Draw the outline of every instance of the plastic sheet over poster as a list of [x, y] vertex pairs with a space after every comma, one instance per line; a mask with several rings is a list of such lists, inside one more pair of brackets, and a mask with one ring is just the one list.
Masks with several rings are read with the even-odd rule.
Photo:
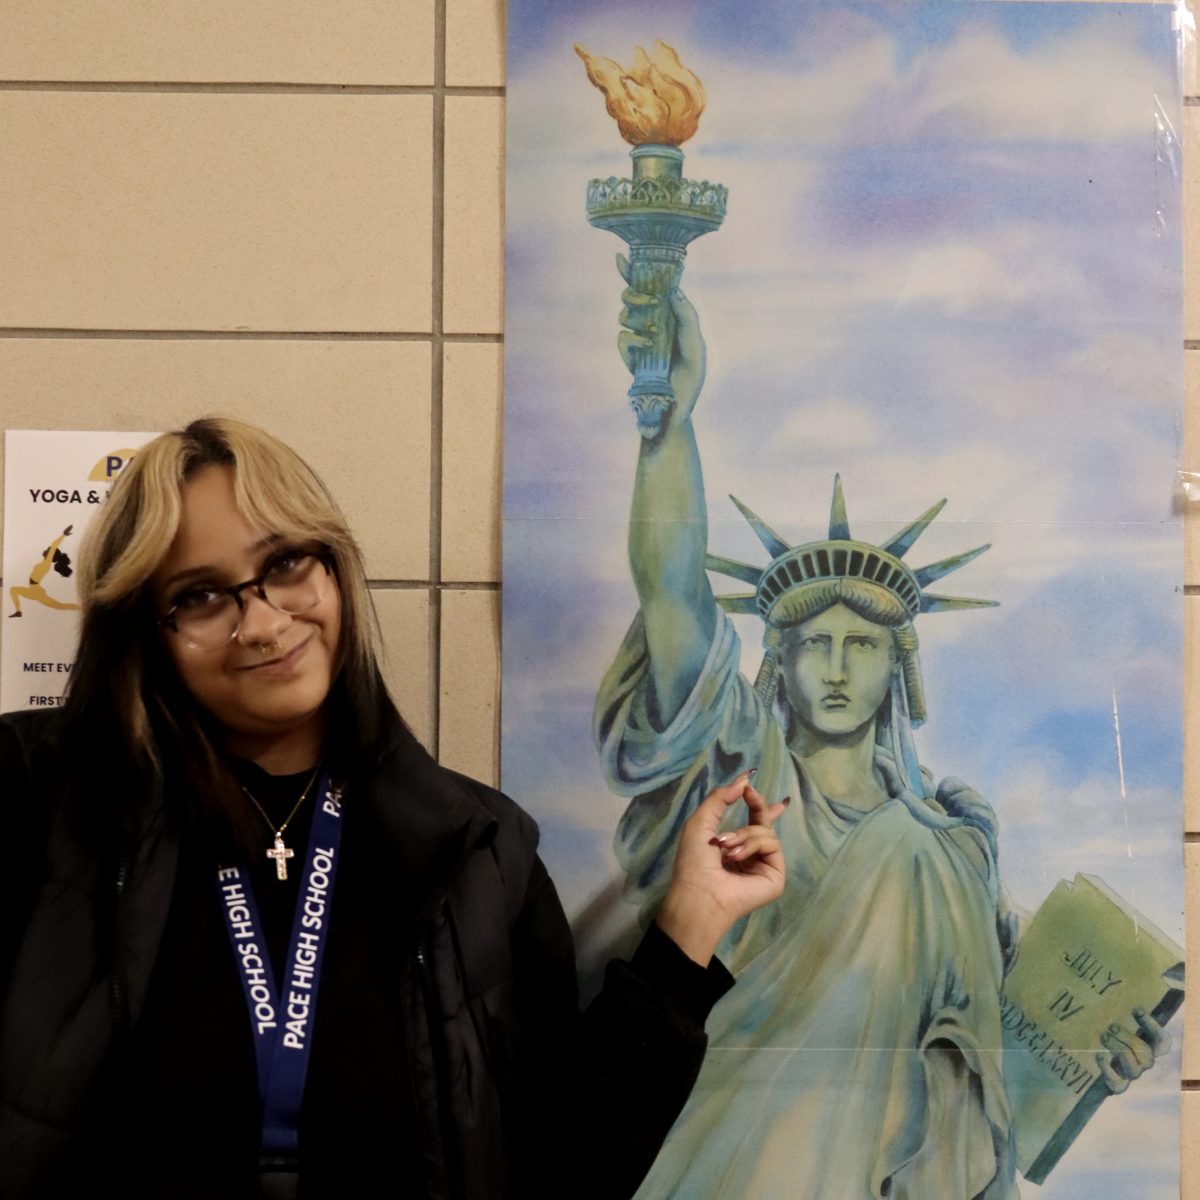
[[[534, 811], [582, 948], [585, 986], [606, 953], [626, 947], [663, 892], [678, 827], [707, 788], [753, 765], [767, 799], [801, 796], [779, 823], [791, 873], [783, 901], [736, 928], [721, 950], [739, 982], [709, 1023], [712, 1046], [695, 1093], [639, 1198], [928, 1196], [1174, 1197], [1178, 1192], [1178, 1017], [1182, 989], [1180, 789], [1181, 533], [1178, 464], [1181, 290], [1176, 36], [1169, 9], [1082, 5], [821, 3], [749, 10], [722, 2], [564, 5], [510, 4], [503, 783]], [[681, 136], [668, 119], [680, 104], [690, 117]]]

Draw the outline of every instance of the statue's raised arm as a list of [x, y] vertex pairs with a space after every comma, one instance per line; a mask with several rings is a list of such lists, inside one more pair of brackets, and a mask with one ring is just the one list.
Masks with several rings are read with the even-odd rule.
[[[651, 691], [657, 725], [662, 729], [671, 723], [699, 678], [716, 628], [716, 604], [704, 568], [707, 540], [707, 519], [701, 465], [691, 416], [705, 379], [705, 348], [695, 307], [677, 289], [670, 299], [675, 328], [670, 377], [675, 396], [656, 436], [642, 437], [631, 511], [628, 545], [633, 578], [637, 589], [651, 666]], [[660, 298], [625, 289], [618, 346], [632, 372], [634, 357], [656, 332], [662, 309]], [[629, 265], [624, 256], [618, 256], [618, 268], [629, 283]]]

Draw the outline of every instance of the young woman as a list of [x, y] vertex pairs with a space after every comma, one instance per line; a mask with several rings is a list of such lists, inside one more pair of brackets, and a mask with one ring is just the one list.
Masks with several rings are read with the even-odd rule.
[[[734, 921], [781, 892], [783, 867], [772, 825], [783, 806], [768, 806], [744, 776], [712, 794], [686, 829], [662, 908], [632, 962], [611, 964], [604, 989], [583, 1018], [577, 1015], [572, 945], [562, 911], [537, 853], [535, 824], [502, 794], [438, 767], [407, 730], [388, 697], [377, 665], [375, 624], [359, 552], [337, 508], [314, 473], [285, 445], [252, 426], [214, 418], [154, 440], [126, 469], [84, 547], [79, 576], [84, 625], [68, 698], [58, 714], [19, 713], [0, 720], [0, 785], [11, 852], [3, 880], [0, 1196], [59, 1195], [103, 1182], [137, 1195], [216, 1197], [392, 1191], [413, 1197], [614, 1196], [632, 1193], [688, 1094], [704, 1049], [703, 1018], [731, 981], [711, 953]], [[717, 837], [729, 805], [745, 798], [748, 826]]]

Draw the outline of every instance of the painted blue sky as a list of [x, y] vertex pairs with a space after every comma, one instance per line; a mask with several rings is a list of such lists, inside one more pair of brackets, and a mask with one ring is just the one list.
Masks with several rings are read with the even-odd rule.
[[[903, 0], [877, 0], [873, 3], [827, 3], [822, 0], [761, 0], [750, 6], [739, 0], [705, 0], [701, 3], [598, 3], [594, 0], [517, 0], [508, 16], [510, 74], [529, 75], [557, 40], [577, 38], [579, 29], [597, 21], [633, 39], [655, 36], [667, 21], [689, 45], [733, 57], [749, 54], [758, 62], [782, 61], [798, 70], [813, 66], [866, 31], [887, 30], [904, 64], [910, 63], [930, 47], [942, 46], [981, 21], [1002, 35], [1013, 48], [1025, 54], [1058, 39], [1094, 28], [1094, 6], [1070, 3], [993, 5], [982, 15], [978, 3], [921, 4]], [[1160, 59], [1175, 52], [1168, 20], [1136, 18], [1122, 24], [1126, 40]]]
[[[1095, 872], [1171, 934], [1181, 931], [1180, 761], [1181, 531], [1175, 502], [1181, 383], [1178, 115], [1174, 44], [1167, 7], [1036, 3], [600, 3], [590, 0], [510, 0], [505, 490], [503, 782], [542, 822], [546, 857], [572, 915], [589, 910], [617, 874], [609, 843], [623, 804], [605, 788], [590, 740], [595, 687], [636, 608], [623, 542], [638, 439], [624, 398], [629, 379], [614, 349], [621, 282], [612, 265], [619, 241], [586, 225], [583, 194], [589, 177], [628, 174], [627, 150], [571, 48], [574, 42], [627, 62], [634, 44], [662, 36], [704, 80], [709, 106], [686, 150], [685, 175], [724, 182], [731, 190], [726, 225], [690, 248], [683, 286], [699, 309], [709, 349], [709, 376], [696, 416], [715, 552], [760, 563], [765, 555], [727, 498], [732, 491], [792, 541], [821, 536], [834, 472], [841, 472], [854, 534], [878, 541], [945, 495], [948, 508], [909, 556], [918, 565], [987, 541], [995, 547], [941, 589], [1000, 600], [999, 609], [928, 616], [918, 622], [931, 718], [917, 736], [923, 760], [935, 774], [964, 777], [992, 800], [1002, 821], [1002, 874], [1016, 904], [1032, 911], [1062, 876]], [[1047, 1196], [1099, 1195], [1075, 1166], [1041, 1191]], [[739, 624], [747, 672], [757, 669], [760, 631], [748, 617]], [[1122, 730], [1118, 765], [1113, 700]]]

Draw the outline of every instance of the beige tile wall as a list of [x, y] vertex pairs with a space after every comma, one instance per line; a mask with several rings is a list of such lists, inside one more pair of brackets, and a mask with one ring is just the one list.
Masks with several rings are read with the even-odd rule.
[[[289, 438], [326, 476], [363, 538], [388, 649], [387, 675], [412, 725], [446, 763], [489, 780], [497, 778], [504, 40], [503, 0], [350, 0], [335, 6], [316, 0], [189, 0], [5, 0], [0, 15], [0, 409], [5, 427], [159, 428], [208, 411], [249, 415]], [[1189, 413], [1200, 397], [1200, 75], [1193, 47], [1186, 63], [1184, 122], [1188, 286], [1184, 317]], [[1188, 1004], [1184, 1123], [1193, 1148], [1200, 1142], [1200, 1001]], [[1187, 774], [1189, 912], [1200, 912], [1200, 774]], [[1200, 608], [1200, 500], [1184, 567], [1191, 679]], [[1200, 423], [1191, 420], [1184, 465], [1200, 469]], [[1185, 1195], [1200, 1200], [1195, 1151], [1186, 1157]], [[1196, 700], [1189, 690], [1188, 729], [1196, 725]]]
[[388, 679], [415, 731], [448, 763], [495, 782], [498, 776], [500, 391], [501, 387], [504, 13], [494, 0], [349, 0], [335, 7], [312, 0], [164, 0], [5, 0], [0, 18], [0, 417], [12, 428], [165, 428], [214, 411], [254, 419], [284, 436], [325, 475], [362, 539], [386, 642]]

